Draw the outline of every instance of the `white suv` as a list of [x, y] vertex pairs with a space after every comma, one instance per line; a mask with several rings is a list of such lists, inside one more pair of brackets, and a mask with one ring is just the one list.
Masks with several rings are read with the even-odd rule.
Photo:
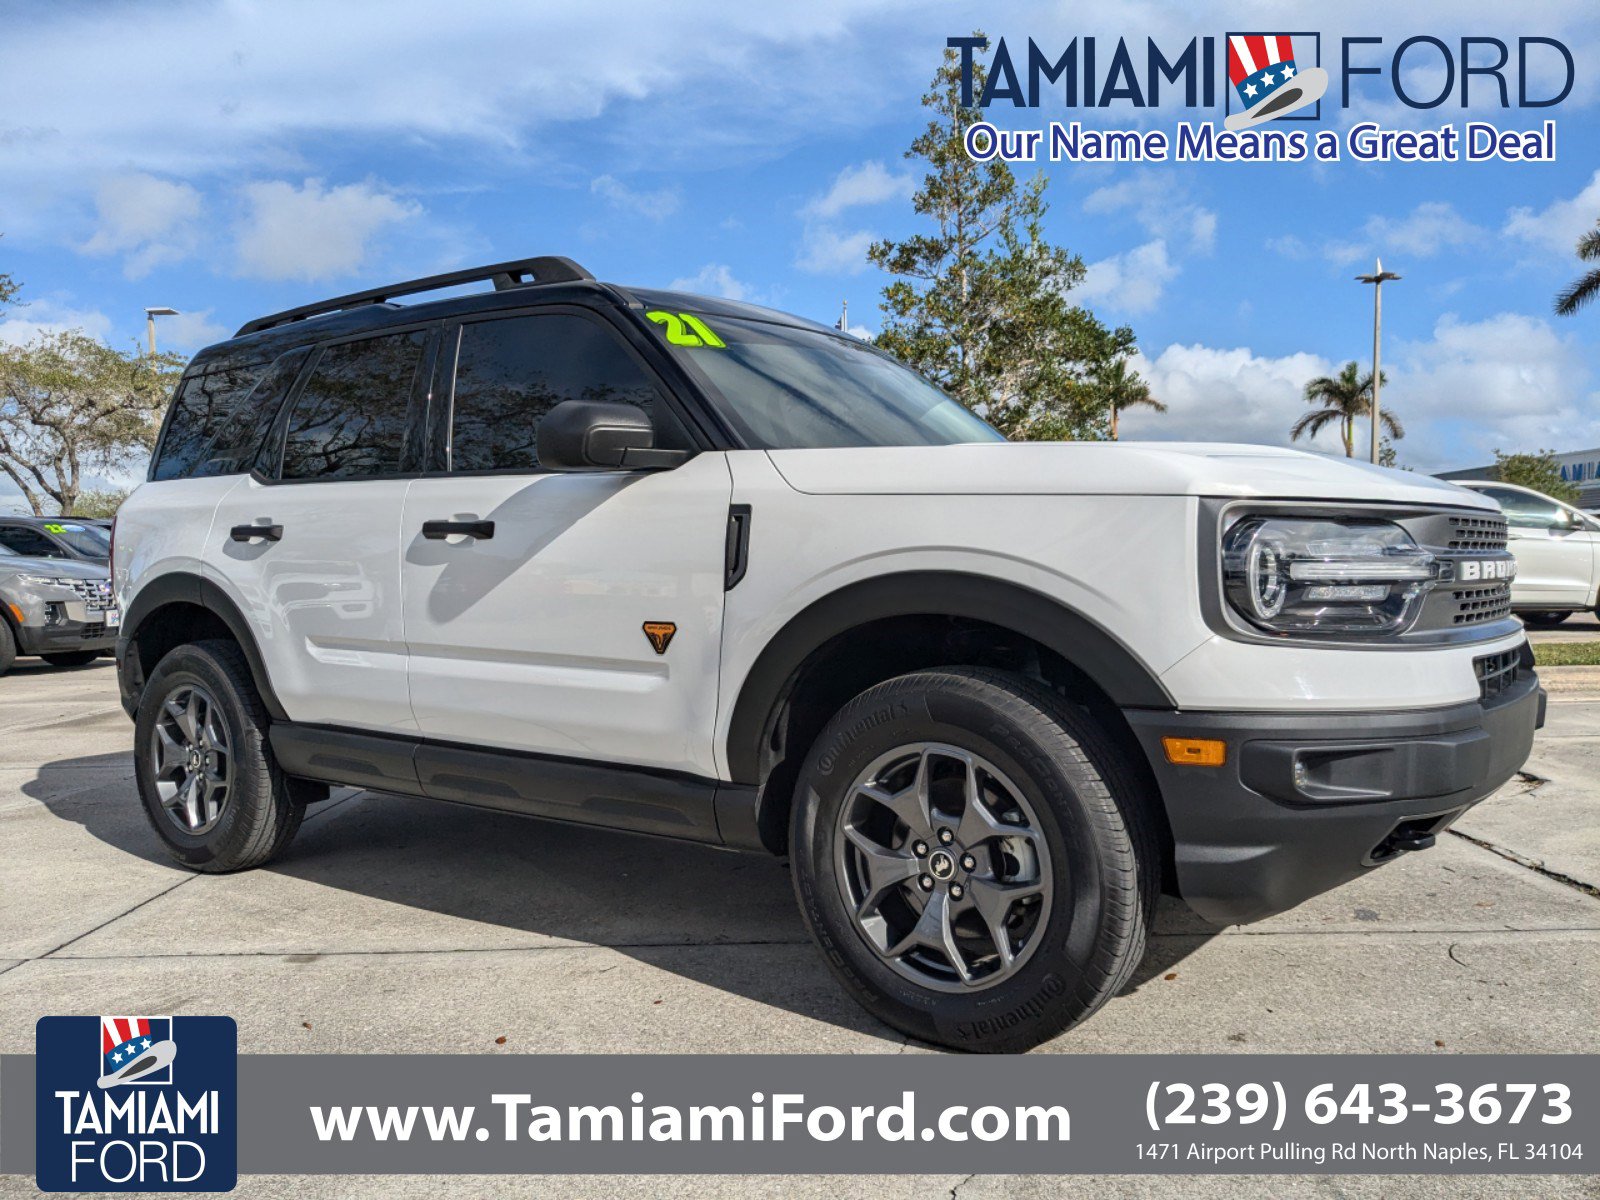
[[[1488, 499], [1438, 481], [1280, 450], [1226, 445], [1015, 444], [870, 345], [786, 315], [728, 301], [600, 284], [570, 260], [548, 257], [394, 285], [263, 318], [196, 357], [175, 395], [149, 478], [120, 511], [113, 572], [126, 619], [118, 655], [124, 704], [136, 721], [137, 784], [152, 825], [176, 859], [203, 872], [256, 867], [286, 847], [307, 805], [341, 783], [790, 857], [802, 913], [834, 974], [876, 1015], [925, 1041], [978, 1050], [1023, 1049], [1085, 1018], [1130, 980], [1163, 887], [1218, 924], [1257, 920], [1420, 848], [1521, 767], [1542, 714], [1542, 696], [1509, 601], [1505, 522]], [[401, 305], [394, 298], [493, 278], [494, 291]]]
[[1494, 500], [1508, 519], [1510, 547], [1518, 568], [1511, 592], [1514, 611], [1531, 626], [1542, 627], [1557, 625], [1576, 612], [1593, 611], [1600, 602], [1600, 520], [1576, 508], [1532, 489], [1500, 482], [1464, 481], [1460, 484]]

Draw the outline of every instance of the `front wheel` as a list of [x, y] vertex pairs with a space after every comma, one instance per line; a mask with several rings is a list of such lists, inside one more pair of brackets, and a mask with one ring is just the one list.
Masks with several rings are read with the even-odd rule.
[[47, 663], [56, 667], [74, 667], [86, 665], [96, 660], [100, 655], [101, 651], [71, 651], [42, 654], [41, 658]]
[[259, 866], [277, 855], [299, 829], [305, 806], [273, 758], [267, 739], [269, 721], [241, 650], [232, 642], [212, 640], [178, 647], [160, 660], [143, 690], [135, 724], [135, 761], [137, 785], [147, 817], [173, 858], [198, 872], [221, 873]]
[[919, 1039], [958, 1049], [1003, 1052], [1026, 1050], [1088, 1017], [1124, 985], [1141, 958], [1158, 884], [1158, 862], [1139, 779], [1095, 720], [1030, 679], [987, 670], [951, 668], [907, 675], [872, 688], [848, 704], [819, 735], [798, 781], [791, 839], [795, 884], [803, 915], [835, 975], [874, 1015]]
[[1552, 628], [1566, 621], [1572, 614], [1567, 611], [1537, 611], [1535, 612], [1522, 612], [1517, 614], [1526, 625], [1532, 628]]

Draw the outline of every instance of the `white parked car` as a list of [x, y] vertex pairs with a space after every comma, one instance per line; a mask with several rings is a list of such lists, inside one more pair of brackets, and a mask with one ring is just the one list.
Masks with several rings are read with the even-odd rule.
[[[1511, 613], [1505, 521], [1490, 500], [1439, 481], [1270, 448], [1205, 444], [1010, 444], [972, 413], [871, 345], [782, 313], [717, 299], [602, 284], [568, 260], [548, 257], [397, 284], [261, 318], [193, 359], [174, 399], [146, 483], [120, 509], [113, 572], [127, 614], [118, 659], [143, 808], [173, 858], [218, 873], [265, 864], [289, 843], [306, 807], [338, 783], [790, 857], [801, 912], [830, 970], [871, 1012], [922, 1039], [968, 1050], [1022, 1050], [1089, 1016], [1132, 977], [1161, 889], [1218, 924], [1259, 920], [1413, 850], [1418, 852], [1525, 762], [1544, 706], [1523, 630]], [[395, 298], [492, 278], [496, 290], [399, 304]]]
[[1531, 489], [1503, 482], [1459, 481], [1460, 485], [1496, 500], [1507, 519], [1509, 544], [1517, 565], [1512, 590], [1513, 610], [1529, 625], [1540, 626], [1558, 624], [1573, 613], [1594, 610], [1600, 602], [1600, 520], [1572, 506]]

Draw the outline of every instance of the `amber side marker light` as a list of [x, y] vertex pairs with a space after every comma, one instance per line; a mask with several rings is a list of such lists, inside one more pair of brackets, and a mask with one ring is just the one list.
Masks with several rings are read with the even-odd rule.
[[1212, 767], [1223, 766], [1226, 760], [1226, 743], [1220, 740], [1170, 737], [1163, 737], [1162, 742], [1167, 761], [1174, 764]]
[[18, 605], [12, 603], [8, 605], [18, 623], [25, 623], [26, 619], [25, 615]]

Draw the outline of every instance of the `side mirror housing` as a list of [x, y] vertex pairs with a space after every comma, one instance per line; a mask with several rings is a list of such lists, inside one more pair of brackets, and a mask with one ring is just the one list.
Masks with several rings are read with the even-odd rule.
[[538, 426], [536, 451], [540, 466], [554, 471], [645, 470], [669, 469], [686, 461], [688, 454], [682, 451], [655, 448], [654, 430], [648, 414], [635, 405], [617, 402], [567, 400], [550, 409]]

